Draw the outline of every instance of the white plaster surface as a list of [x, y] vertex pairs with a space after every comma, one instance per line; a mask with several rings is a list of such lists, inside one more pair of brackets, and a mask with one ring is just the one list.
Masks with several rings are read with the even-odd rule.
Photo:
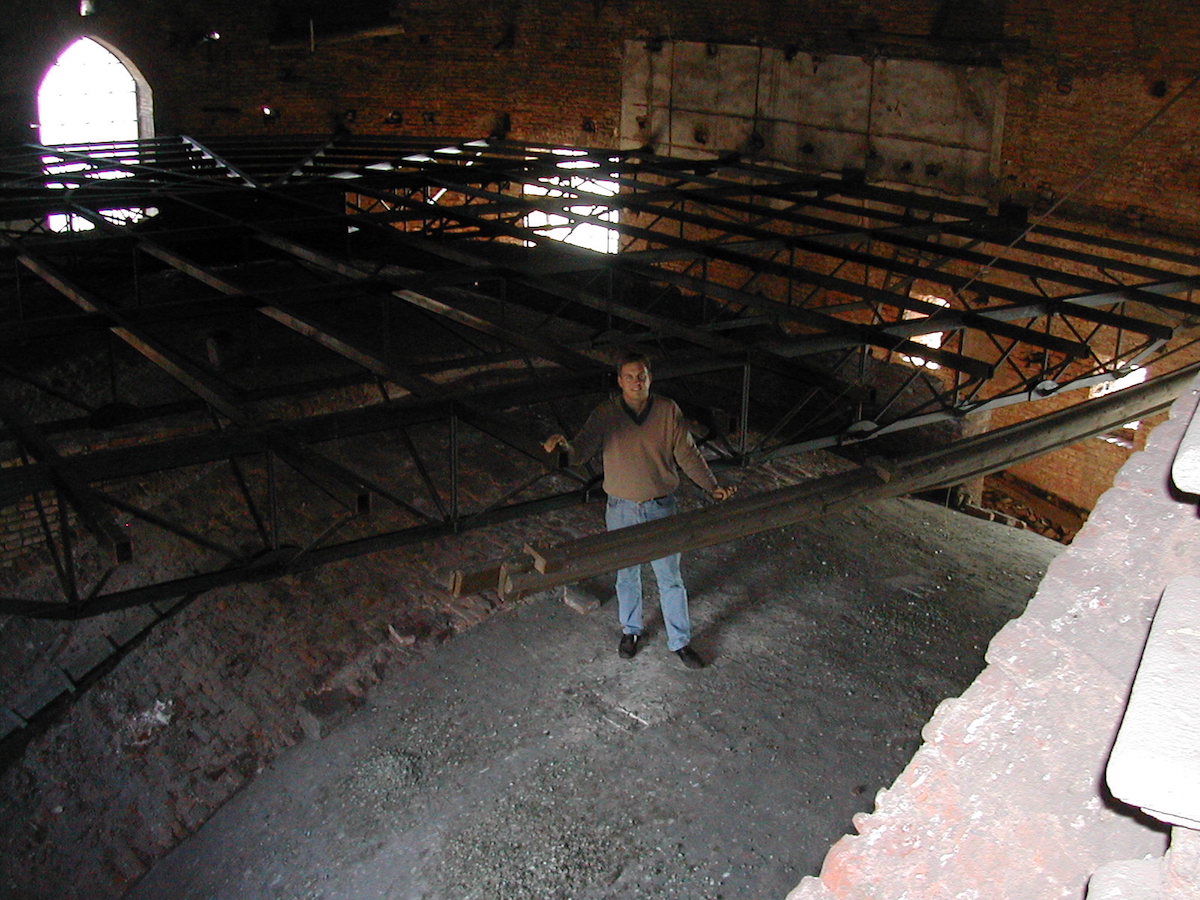
[[1115, 796], [1166, 822], [1200, 829], [1200, 666], [1200, 576], [1186, 576], [1173, 580], [1163, 593], [1134, 683], [1129, 703], [1107, 767], [1107, 781]]
[[1177, 488], [1190, 494], [1200, 494], [1200, 417], [1194, 414], [1187, 427], [1186, 431], [1172, 465], [1172, 480]]

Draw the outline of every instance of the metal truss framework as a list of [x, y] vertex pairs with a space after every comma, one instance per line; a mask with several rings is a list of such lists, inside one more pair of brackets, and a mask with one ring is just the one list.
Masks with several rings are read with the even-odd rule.
[[[595, 492], [595, 473], [566, 470], [539, 449], [544, 433], [578, 425], [577, 412], [602, 392], [613, 351], [633, 347], [654, 357], [656, 380], [706, 426], [705, 442], [718, 464], [743, 465], [816, 448], [836, 446], [1101, 383], [1177, 353], [1191, 343], [1200, 266], [1193, 255], [1044, 225], [1030, 232], [1022, 213], [732, 159], [681, 160], [635, 151], [540, 147], [503, 142], [376, 138], [343, 134], [328, 138], [222, 139], [204, 143], [185, 137], [85, 146], [27, 146], [0, 151], [0, 248], [6, 263], [0, 291], [0, 504], [38, 523], [56, 587], [0, 598], [0, 612], [76, 618], [279, 575], [582, 501]], [[590, 229], [617, 252], [586, 250], [560, 240]]]

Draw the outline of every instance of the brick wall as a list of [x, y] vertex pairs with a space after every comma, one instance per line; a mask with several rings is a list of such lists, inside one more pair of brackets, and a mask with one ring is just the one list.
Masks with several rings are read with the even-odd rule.
[[[488, 133], [507, 115], [513, 138], [613, 146], [620, 112], [619, 62], [623, 41], [650, 38], [767, 45], [864, 54], [1000, 63], [1008, 80], [1000, 193], [1039, 203], [1060, 197], [1131, 133], [1192, 76], [1193, 51], [1200, 37], [1200, 9], [1174, 3], [1108, 0], [1081, 16], [1071, 4], [1025, 1], [1004, 3], [1003, 40], [944, 40], [944, 4], [828, 1], [809, 3], [752, 0], [564, 3], [541, 0], [519, 4], [472, 4], [435, 0], [404, 4], [395, 22], [403, 34], [300, 49], [270, 49], [271, 6], [216, 0], [182, 4], [159, 0], [99, 5], [100, 15], [81, 18], [73, 1], [50, 5], [22, 0], [0, 46], [10, 63], [0, 82], [4, 140], [26, 139], [37, 84], [55, 55], [85, 29], [122, 50], [153, 85], [159, 132], [215, 133], [326, 132], [350, 109], [356, 110], [355, 131], [454, 135]], [[1189, 162], [1195, 156], [1200, 93], [1192, 92], [1108, 171], [1082, 188], [1073, 205], [1136, 223], [1183, 222], [1200, 228], [1200, 214], [1188, 200], [1200, 187], [1200, 174]], [[266, 124], [257, 110], [266, 102], [282, 111], [276, 124]], [[215, 29], [221, 40], [202, 44], [199, 36]], [[393, 111], [401, 115], [401, 124], [384, 124]]]
[[[0, 569], [11, 567], [19, 560], [28, 556], [31, 549], [43, 545], [45, 531], [42, 523], [48, 523], [51, 529], [57, 529], [59, 522], [58, 504], [56, 498], [42, 496], [40, 506], [31, 499], [0, 508]], [[77, 526], [77, 516], [72, 512], [68, 512], [68, 521], [71, 528]], [[0, 467], [6, 467], [20, 463], [16, 460], [0, 462]]]
[[[153, 87], [158, 131], [195, 134], [295, 132], [326, 133], [354, 109], [353, 130], [368, 133], [484, 135], [506, 120], [515, 139], [615, 146], [620, 112], [620, 59], [624, 41], [650, 38], [767, 45], [874, 55], [916, 57], [1001, 65], [1008, 82], [999, 195], [1043, 206], [1069, 192], [1189, 79], [1200, 30], [1200, 9], [1174, 3], [1109, 0], [1079, 16], [1071, 4], [1025, 1], [1004, 3], [1003, 39], [968, 43], [936, 37], [942, 4], [825, 0], [809, 3], [751, 0], [564, 3], [540, 0], [518, 4], [472, 4], [435, 0], [404, 4], [397, 20], [403, 34], [299, 49], [271, 49], [271, 5], [212, 0], [183, 4], [160, 0], [99, 4], [100, 15], [80, 18], [76, 3], [21, 0], [0, 43], [8, 64], [0, 80], [0, 141], [26, 141], [38, 83], [57, 53], [85, 30], [118, 48], [140, 69]], [[1189, 200], [1200, 188], [1200, 172], [1192, 164], [1199, 140], [1200, 92], [1195, 89], [1099, 176], [1082, 185], [1067, 206], [1082, 215], [1154, 227], [1170, 221], [1200, 230], [1200, 212]], [[278, 120], [267, 124], [258, 111], [266, 103], [281, 111]], [[221, 33], [220, 41], [200, 42], [209, 30]]]

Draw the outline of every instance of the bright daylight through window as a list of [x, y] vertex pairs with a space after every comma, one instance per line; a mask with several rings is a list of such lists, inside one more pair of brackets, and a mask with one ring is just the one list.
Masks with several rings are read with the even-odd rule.
[[[1144, 383], [1149, 371], [1143, 367], [1134, 365], [1128, 368], [1124, 374], [1110, 381], [1089, 388], [1089, 398], [1097, 398], [1133, 386]], [[1098, 435], [1104, 440], [1124, 446], [1132, 446], [1128, 441], [1127, 435], [1122, 435], [1119, 431]], [[1135, 431], [1140, 428], [1141, 420], [1134, 420], [1123, 424], [1122, 429], [1128, 431]], [[1126, 368], [1126, 364], [1118, 362], [1116, 368], [1118, 372]]]
[[[120, 59], [97, 42], [82, 37], [63, 52], [42, 81], [38, 95], [39, 128], [40, 142], [45, 145], [101, 144], [136, 140], [139, 136], [139, 94], [136, 80]], [[60, 177], [48, 183], [48, 187], [74, 187], [80, 178], [109, 179], [128, 177], [123, 169], [96, 167], [94, 162], [71, 161], [68, 156], [46, 155], [44, 159], [47, 174]], [[58, 214], [50, 217], [48, 227], [56, 231], [79, 231], [94, 228], [94, 222], [73, 214]], [[135, 221], [151, 213], [145, 210], [102, 210], [104, 217], [114, 222]], [[98, 154], [131, 162], [138, 161], [133, 150], [117, 143], [110, 152]]]
[[[549, 238], [605, 253], [617, 253], [618, 232], [604, 224], [618, 222], [618, 213], [604, 198], [615, 197], [619, 190], [616, 182], [591, 175], [580, 174], [541, 179], [536, 183], [524, 184], [524, 192], [527, 197], [565, 198], [583, 201], [565, 207], [562, 214], [541, 210], [531, 210], [526, 217], [526, 226]], [[601, 167], [591, 159], [568, 159], [558, 163], [557, 168], [568, 170], [593, 170]], [[568, 157], [585, 155], [583, 151], [558, 148], [551, 151], [555, 155]], [[583, 221], [576, 217], [589, 217], [593, 221]], [[598, 202], [587, 202], [594, 197]]]
[[[944, 332], [939, 331], [913, 337], [914, 342], [933, 349], [939, 349], [942, 345], [944, 338]], [[901, 354], [901, 358], [912, 365], [933, 370], [940, 369], [939, 364], [918, 356]], [[932, 295], [918, 295], [914, 298], [937, 307], [949, 308], [949, 300]], [[927, 318], [933, 313], [924, 313], [914, 310], [904, 310], [903, 320], [922, 319]]]

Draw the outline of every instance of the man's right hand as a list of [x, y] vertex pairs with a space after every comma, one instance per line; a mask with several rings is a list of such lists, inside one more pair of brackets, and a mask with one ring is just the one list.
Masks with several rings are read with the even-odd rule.
[[568, 442], [565, 436], [559, 433], [555, 433], [546, 439], [543, 443], [543, 448], [546, 453], [551, 453], [558, 449], [568, 449]]

